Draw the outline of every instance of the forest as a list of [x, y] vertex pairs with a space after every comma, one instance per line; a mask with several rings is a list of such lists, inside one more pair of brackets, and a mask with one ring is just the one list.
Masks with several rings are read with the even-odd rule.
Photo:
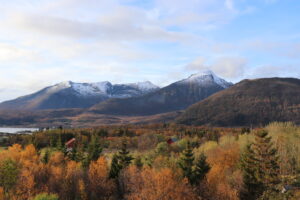
[[2, 136], [0, 140], [0, 200], [58, 200], [117, 200], [121, 199], [130, 200], [247, 200], [295, 200], [300, 199], [300, 127], [288, 122], [274, 122], [264, 127], [260, 128], [245, 127], [241, 128], [224, 128], [197, 126], [188, 126], [172, 124], [130, 125], [118, 126], [105, 126], [90, 128], [59, 129], [36, 132], [31, 135], [18, 135]]

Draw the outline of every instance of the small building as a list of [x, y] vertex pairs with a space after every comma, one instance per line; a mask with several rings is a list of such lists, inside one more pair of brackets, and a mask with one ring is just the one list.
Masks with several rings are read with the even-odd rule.
[[178, 141], [177, 140], [176, 138], [169, 138], [166, 142], [169, 144], [172, 144]]
[[72, 150], [75, 146], [76, 139], [74, 138], [71, 139], [65, 143], [65, 145], [67, 152], [73, 151]]

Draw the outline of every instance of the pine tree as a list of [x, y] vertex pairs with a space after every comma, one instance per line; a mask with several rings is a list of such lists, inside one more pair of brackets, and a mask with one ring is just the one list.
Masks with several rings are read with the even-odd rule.
[[119, 164], [121, 168], [121, 169], [125, 168], [130, 164], [133, 159], [134, 158], [130, 155], [128, 150], [127, 149], [127, 145], [126, 141], [123, 141], [122, 143], [122, 147], [120, 151], [118, 152]]
[[125, 168], [130, 165], [133, 159], [133, 157], [128, 153], [130, 153], [127, 149], [127, 145], [125, 139], [122, 143], [122, 147], [120, 151], [116, 154], [113, 155], [111, 166], [110, 173], [109, 177], [112, 178], [117, 178], [121, 170]]
[[179, 163], [178, 161], [179, 166], [182, 170], [183, 172], [183, 176], [187, 178], [191, 184], [193, 181], [193, 166], [194, 156], [193, 151], [191, 147], [190, 142], [188, 142], [187, 145], [186, 149], [183, 151], [179, 159]]
[[255, 157], [258, 163], [259, 167], [258, 166], [257, 176], [258, 180], [262, 182], [267, 189], [271, 189], [275, 187], [279, 182], [279, 176], [278, 178], [279, 170], [277, 152], [275, 148], [273, 148], [273, 144], [271, 141], [271, 137], [268, 137], [268, 132], [264, 131], [260, 131], [255, 134], [255, 142], [253, 145], [253, 150], [255, 153]]
[[209, 172], [210, 168], [209, 164], [206, 161], [206, 157], [203, 152], [201, 154], [195, 165], [194, 169], [193, 170], [193, 178], [191, 182], [191, 184], [195, 185], [200, 183], [205, 177], [205, 175]]
[[94, 136], [96, 135], [92, 136], [91, 142], [88, 147], [88, 160], [89, 162], [94, 161], [96, 161], [99, 157], [102, 152], [102, 150], [101, 145], [100, 145], [98, 136]]
[[50, 153], [48, 147], [45, 151], [45, 152], [42, 158], [42, 162], [46, 164], [48, 163], [50, 157]]
[[111, 179], [117, 178], [121, 169], [119, 163], [118, 155], [116, 154], [114, 154], [111, 162], [111, 166], [109, 174], [109, 178], [113, 178]]
[[241, 165], [244, 177], [244, 181], [246, 192], [244, 196], [249, 199], [271, 199], [274, 194], [279, 192], [277, 187], [280, 182], [279, 176], [279, 171], [277, 152], [273, 145], [271, 141], [271, 137], [268, 137], [268, 132], [264, 131], [255, 132], [255, 141], [252, 145], [247, 147], [244, 153], [241, 158]]
[[263, 190], [263, 186], [261, 182], [257, 179], [256, 174], [257, 169], [258, 165], [257, 161], [255, 158], [255, 154], [253, 150], [251, 148], [252, 144], [248, 144], [245, 149], [241, 156], [241, 158], [240, 165], [243, 173], [244, 189], [241, 193], [240, 195], [242, 199], [249, 200], [256, 199], [262, 194]]

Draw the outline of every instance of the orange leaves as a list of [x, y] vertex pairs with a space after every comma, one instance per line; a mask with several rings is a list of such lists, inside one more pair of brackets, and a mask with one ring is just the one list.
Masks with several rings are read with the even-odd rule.
[[139, 171], [135, 166], [131, 166], [124, 172], [123, 179], [125, 183], [126, 187], [125, 192], [127, 193], [125, 197], [130, 200], [138, 200], [142, 199], [149, 200], [154, 200], [158, 199], [163, 200], [170, 200], [168, 199], [177, 200], [192, 200], [197, 198], [192, 189], [188, 184], [186, 180], [181, 180], [171, 169], [165, 168], [158, 170], [153, 169], [149, 168], [145, 168]]
[[113, 181], [108, 179], [108, 166], [105, 157], [99, 157], [97, 161], [95, 161], [91, 162], [88, 173], [89, 184], [89, 188], [91, 192], [92, 199], [102, 196], [103, 198], [108, 197], [112, 195], [115, 189], [115, 186]]
[[89, 171], [88, 175], [90, 180], [94, 181], [95, 177], [102, 179], [106, 178], [108, 174], [108, 169], [107, 162], [105, 158], [106, 157], [98, 157], [100, 158], [96, 161], [93, 161], [90, 165]]
[[[211, 195], [213, 195], [214, 199], [227, 200], [234, 200], [238, 199], [238, 185], [240, 185], [243, 183], [235, 183], [235, 180], [241, 180], [238, 176], [242, 176], [236, 171], [236, 166], [239, 160], [239, 149], [237, 144], [235, 145], [227, 145], [224, 147], [218, 147], [208, 152], [208, 157], [207, 161], [210, 163], [211, 169], [207, 175], [207, 183], [210, 190]], [[236, 177], [233, 180], [232, 177]]]
[[35, 185], [36, 183], [34, 179], [34, 176], [33, 171], [25, 168], [21, 171], [17, 184], [16, 189], [16, 196], [21, 199], [28, 199], [34, 195], [35, 193]]
[[35, 148], [32, 144], [27, 146], [26, 146], [24, 150], [21, 153], [21, 157], [22, 161], [26, 161], [37, 162], [38, 158], [38, 156]]
[[51, 165], [57, 166], [61, 165], [65, 162], [65, 158], [62, 152], [55, 152], [55, 154], [54, 152], [50, 158], [49, 163]]

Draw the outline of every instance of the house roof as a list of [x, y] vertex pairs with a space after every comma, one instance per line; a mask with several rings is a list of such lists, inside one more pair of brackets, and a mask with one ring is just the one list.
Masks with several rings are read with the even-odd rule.
[[77, 139], [73, 138], [71, 139], [64, 144], [67, 145], [67, 146], [75, 142], [76, 140]]

